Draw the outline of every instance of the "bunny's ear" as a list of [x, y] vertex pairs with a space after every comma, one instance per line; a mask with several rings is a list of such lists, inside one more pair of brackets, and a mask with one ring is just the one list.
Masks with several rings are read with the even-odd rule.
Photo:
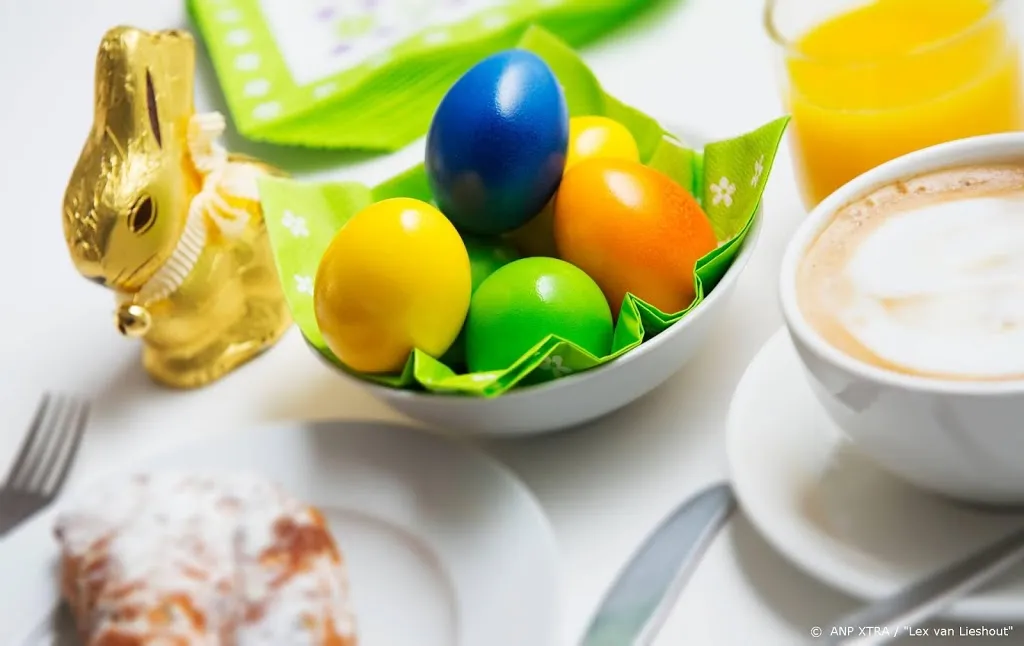
[[153, 83], [153, 79], [149, 69], [147, 67], [146, 72], [146, 91], [147, 107], [151, 131], [159, 147], [162, 147], [162, 139], [156, 95], [156, 91]]

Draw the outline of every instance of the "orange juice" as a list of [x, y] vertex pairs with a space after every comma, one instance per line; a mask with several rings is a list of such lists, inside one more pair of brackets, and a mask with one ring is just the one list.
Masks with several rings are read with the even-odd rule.
[[1019, 129], [1022, 124], [1018, 48], [1012, 29], [998, 10], [999, 0], [875, 0], [820, 23], [794, 41], [786, 53], [785, 66], [788, 77], [787, 103], [793, 119], [791, 125], [794, 159], [807, 206], [813, 206], [845, 182], [887, 160], [930, 145], [964, 137]]

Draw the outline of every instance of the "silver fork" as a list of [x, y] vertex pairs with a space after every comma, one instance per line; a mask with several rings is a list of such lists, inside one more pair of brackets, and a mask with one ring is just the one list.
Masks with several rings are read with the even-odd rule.
[[87, 402], [68, 396], [45, 394], [36, 411], [34, 418], [6, 480], [0, 487], [0, 537], [49, 505], [58, 495], [69, 473], [88, 419], [89, 406]]

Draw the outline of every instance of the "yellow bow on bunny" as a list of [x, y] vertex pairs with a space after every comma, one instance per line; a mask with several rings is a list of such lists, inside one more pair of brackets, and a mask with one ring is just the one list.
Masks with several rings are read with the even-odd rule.
[[143, 365], [156, 380], [173, 387], [198, 387], [214, 381], [276, 343], [291, 323], [271, 251], [257, 192], [257, 177], [278, 172], [258, 161], [231, 155], [217, 142], [226, 125], [220, 114], [195, 114], [193, 102], [195, 43], [189, 34], [175, 30], [152, 32], [120, 26], [105, 34], [97, 55], [95, 109], [93, 126], [66, 189], [63, 221], [65, 237], [73, 263], [82, 275], [115, 291], [118, 306], [116, 324], [120, 333], [143, 340]]

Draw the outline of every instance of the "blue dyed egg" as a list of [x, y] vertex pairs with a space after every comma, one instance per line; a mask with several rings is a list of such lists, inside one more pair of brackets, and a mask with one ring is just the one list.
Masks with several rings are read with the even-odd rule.
[[510, 50], [489, 57], [472, 68], [452, 86], [437, 109], [428, 136], [426, 150], [426, 170], [438, 207], [461, 231], [482, 235], [500, 234], [520, 227], [540, 212], [556, 192], [565, 166], [569, 134], [569, 116], [563, 90], [548, 65], [538, 56], [523, 50]]

